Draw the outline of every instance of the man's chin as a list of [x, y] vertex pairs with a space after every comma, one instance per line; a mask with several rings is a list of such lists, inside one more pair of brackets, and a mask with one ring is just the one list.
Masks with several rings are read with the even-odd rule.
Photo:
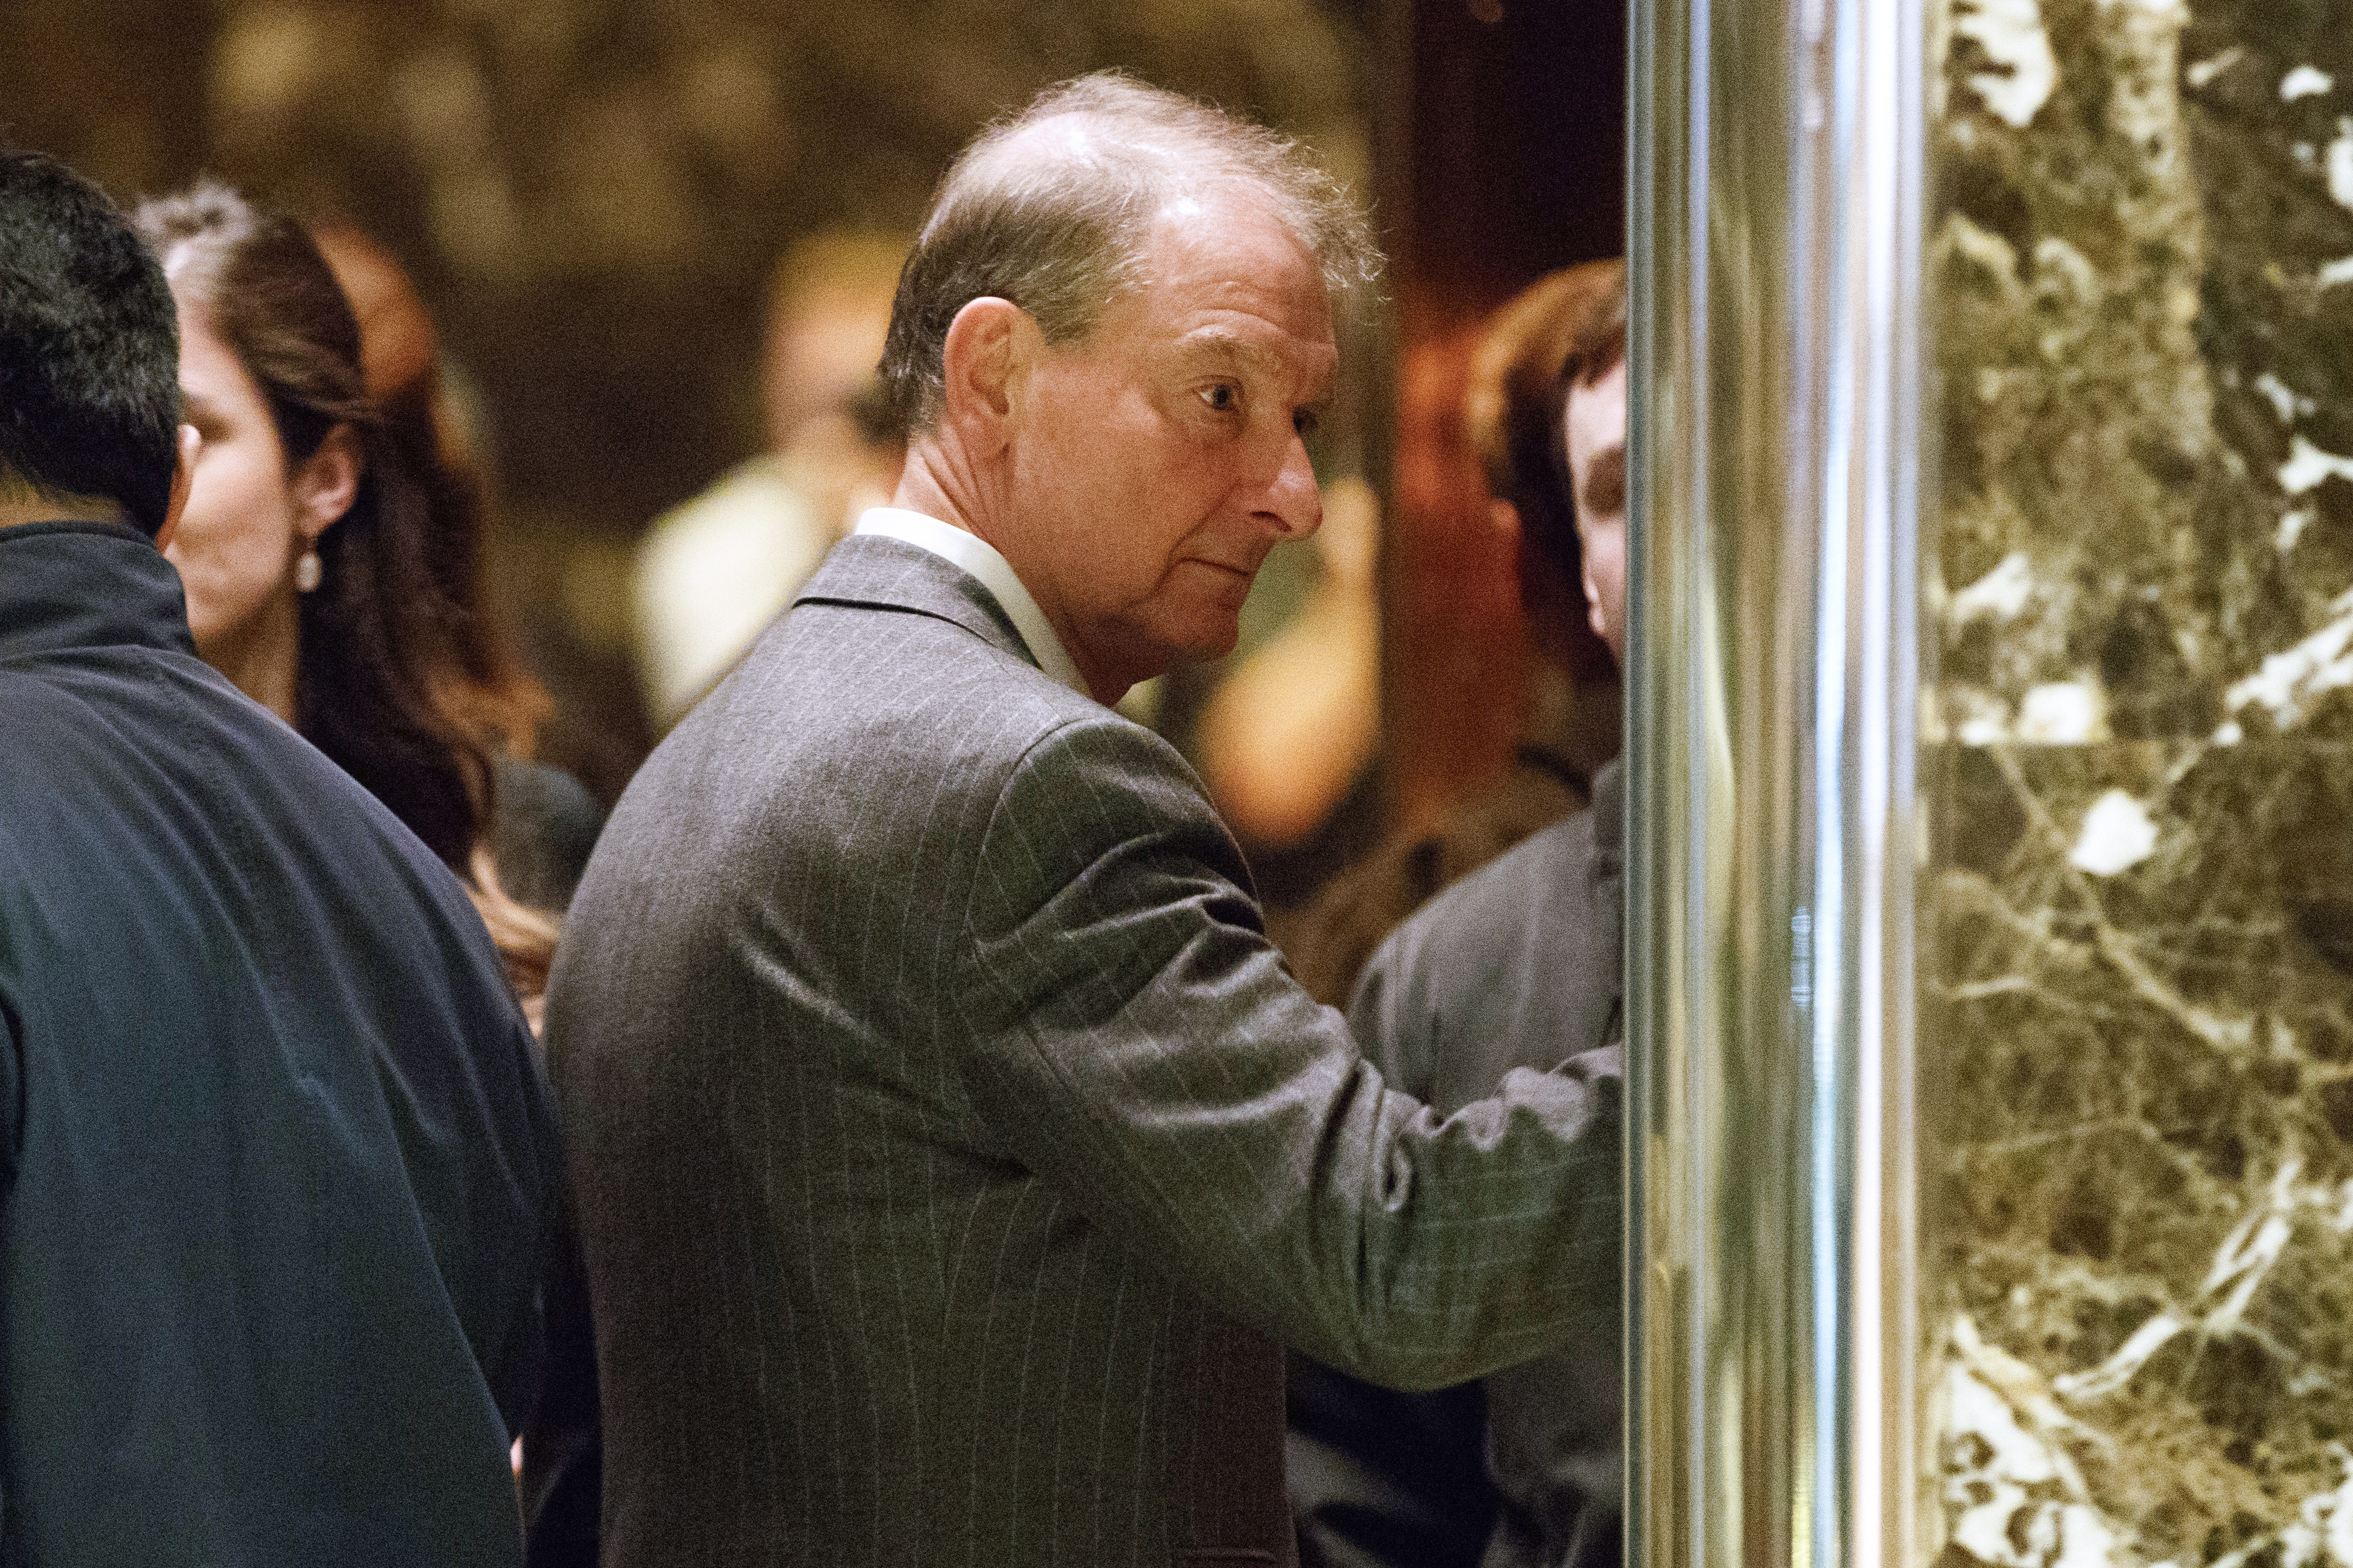
[[1240, 600], [1233, 605], [1208, 609], [1191, 617], [1176, 645], [1185, 656], [1198, 659], [1220, 658], [1233, 652], [1239, 642]]
[[1181, 662], [1216, 660], [1233, 652], [1239, 642], [1239, 616], [1231, 610], [1187, 616], [1180, 622], [1163, 623], [1144, 632], [1130, 642], [1135, 655], [1132, 662], [1145, 672], [1134, 678], [1139, 680], [1166, 672]]

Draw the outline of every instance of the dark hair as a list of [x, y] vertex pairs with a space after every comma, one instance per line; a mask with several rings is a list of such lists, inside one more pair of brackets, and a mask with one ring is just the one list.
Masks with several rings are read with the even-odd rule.
[[1018, 115], [985, 132], [961, 154], [942, 183], [917, 243], [904, 263], [880, 372], [892, 415], [902, 435], [921, 432], [936, 418], [944, 388], [944, 346], [953, 319], [973, 299], [1007, 299], [1035, 317], [1049, 343], [1082, 337], [1105, 304], [1139, 280], [1141, 249], [1151, 221], [1172, 199], [1237, 187], [1257, 195], [1314, 256], [1330, 292], [1339, 297], [1373, 282], [1381, 261], [1360, 207], [1295, 142], [1190, 100], [1105, 71], [1048, 89]]
[[46, 155], [0, 149], [0, 488], [13, 479], [47, 500], [95, 496], [117, 502], [130, 522], [153, 536], [166, 520], [176, 458], [178, 337], [174, 302], [157, 262], [112, 203], [98, 189]]
[[1615, 258], [1582, 264], [1550, 273], [1499, 310], [1475, 357], [1465, 409], [1472, 440], [1481, 456], [1492, 494], [1513, 504], [1520, 516], [1523, 538], [1543, 564], [1574, 584], [1581, 569], [1563, 424], [1566, 395], [1570, 385], [1590, 385], [1609, 374], [1625, 358], [1626, 298], [1625, 262]]
[[417, 484], [423, 496], [423, 559], [439, 591], [456, 676], [445, 694], [466, 728], [495, 745], [522, 753], [551, 704], [544, 689], [523, 672], [489, 606], [482, 559], [489, 486], [461, 419], [443, 386], [438, 332], [399, 262], [361, 231], [347, 227], [315, 227], [311, 235], [350, 304], [359, 328], [364, 384], [403, 471]]
[[465, 875], [487, 816], [492, 787], [490, 749], [464, 678], [461, 628], [467, 617], [435, 569], [426, 495], [364, 386], [359, 327], [343, 293], [311, 237], [292, 220], [259, 212], [225, 186], [204, 182], [184, 194], [142, 203], [133, 219], [155, 248], [174, 288], [234, 354], [265, 397], [290, 467], [309, 458], [338, 424], [352, 429], [364, 455], [364, 471], [352, 508], [317, 540], [322, 585], [301, 597], [295, 727], [386, 805], [443, 860]]

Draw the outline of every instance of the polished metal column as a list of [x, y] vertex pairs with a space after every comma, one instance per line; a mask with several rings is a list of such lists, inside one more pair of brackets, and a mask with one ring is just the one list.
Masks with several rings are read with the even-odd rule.
[[1763, 1568], [1905, 1562], [1920, 1553], [1910, 1058], [1915, 600], [1918, 228], [1926, 68], [1921, 0], [1635, 0], [1631, 100], [1632, 634], [1630, 665], [1630, 1553], [1644, 1568]]

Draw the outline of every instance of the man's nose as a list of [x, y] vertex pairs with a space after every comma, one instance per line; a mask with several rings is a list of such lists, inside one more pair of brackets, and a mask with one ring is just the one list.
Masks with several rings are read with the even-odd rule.
[[1323, 521], [1323, 501], [1303, 438], [1294, 432], [1290, 437], [1282, 464], [1264, 498], [1261, 510], [1273, 520], [1284, 539], [1303, 539], [1312, 535]]

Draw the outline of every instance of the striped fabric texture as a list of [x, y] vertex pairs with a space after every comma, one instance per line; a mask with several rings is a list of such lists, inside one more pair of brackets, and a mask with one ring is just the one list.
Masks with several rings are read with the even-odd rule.
[[1277, 1564], [1293, 1560], [1282, 1483], [1282, 1342], [1382, 1383], [1434, 1387], [1530, 1357], [1607, 1317], [1619, 1291], [1619, 1084], [1589, 1058], [1549, 1073], [1514, 1070], [1496, 1095], [1445, 1120], [1385, 1085], [1355, 1050], [1340, 1015], [1308, 999], [1264, 937], [1242, 859], [1184, 761], [1157, 737], [1040, 675], [987, 590], [947, 562], [898, 540], [848, 539], [741, 665], [647, 763], [607, 827], [574, 907], [550, 1000], [550, 1056], [573, 1158], [603, 1379], [607, 1564]]

